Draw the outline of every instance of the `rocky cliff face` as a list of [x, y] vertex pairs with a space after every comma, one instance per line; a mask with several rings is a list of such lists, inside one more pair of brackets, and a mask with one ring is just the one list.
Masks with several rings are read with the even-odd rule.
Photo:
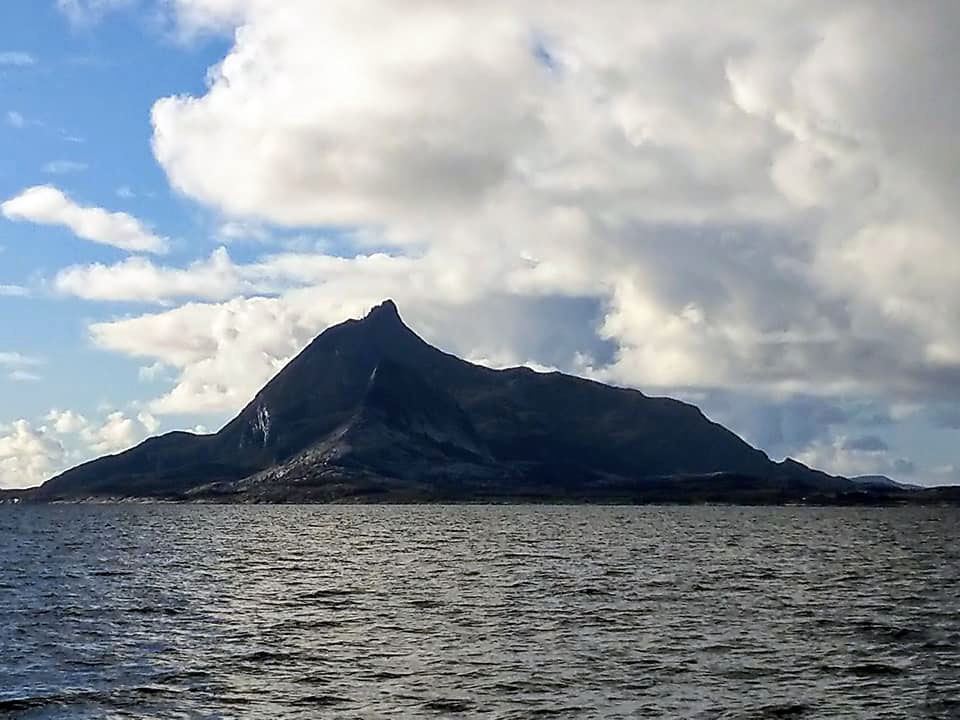
[[775, 463], [691, 405], [556, 373], [539, 374], [525, 368], [494, 370], [474, 365], [429, 346], [404, 324], [393, 301], [385, 301], [361, 320], [351, 320], [326, 330], [269, 382], [240, 414], [215, 435], [170, 434], [149, 440], [127, 452], [87, 463], [47, 482], [35, 495], [36, 499], [137, 496], [203, 499], [267, 500], [543, 498], [640, 500], [654, 488], [696, 486], [701, 494], [710, 488], [751, 487], [780, 498], [849, 492], [853, 485], [793, 462]]

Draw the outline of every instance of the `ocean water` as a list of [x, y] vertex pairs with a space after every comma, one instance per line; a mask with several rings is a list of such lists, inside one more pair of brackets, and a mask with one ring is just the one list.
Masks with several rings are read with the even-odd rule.
[[635, 718], [960, 718], [960, 512], [952, 509], [686, 508], [471, 506], [130, 506], [0, 507], [0, 717], [35, 718]]

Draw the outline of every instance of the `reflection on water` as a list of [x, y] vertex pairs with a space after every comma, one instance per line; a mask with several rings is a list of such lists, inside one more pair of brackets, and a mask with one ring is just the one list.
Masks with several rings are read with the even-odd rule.
[[174, 718], [538, 717], [803, 718], [960, 717], [960, 561], [957, 542], [960, 512], [948, 509], [457, 507], [20, 506], [0, 509], [0, 716], [35, 718], [167, 717]]

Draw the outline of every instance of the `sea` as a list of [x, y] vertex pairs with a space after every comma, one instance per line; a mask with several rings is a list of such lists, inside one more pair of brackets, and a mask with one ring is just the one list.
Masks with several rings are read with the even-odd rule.
[[944, 508], [485, 506], [236, 506], [151, 505], [0, 506], [0, 718], [960, 718], [960, 510]]

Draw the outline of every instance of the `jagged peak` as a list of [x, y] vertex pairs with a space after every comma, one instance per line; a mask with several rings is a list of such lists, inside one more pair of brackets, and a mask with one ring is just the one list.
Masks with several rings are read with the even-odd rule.
[[396, 304], [393, 300], [388, 298], [372, 308], [365, 317], [364, 320], [381, 319], [393, 319], [401, 323], [399, 312]]

